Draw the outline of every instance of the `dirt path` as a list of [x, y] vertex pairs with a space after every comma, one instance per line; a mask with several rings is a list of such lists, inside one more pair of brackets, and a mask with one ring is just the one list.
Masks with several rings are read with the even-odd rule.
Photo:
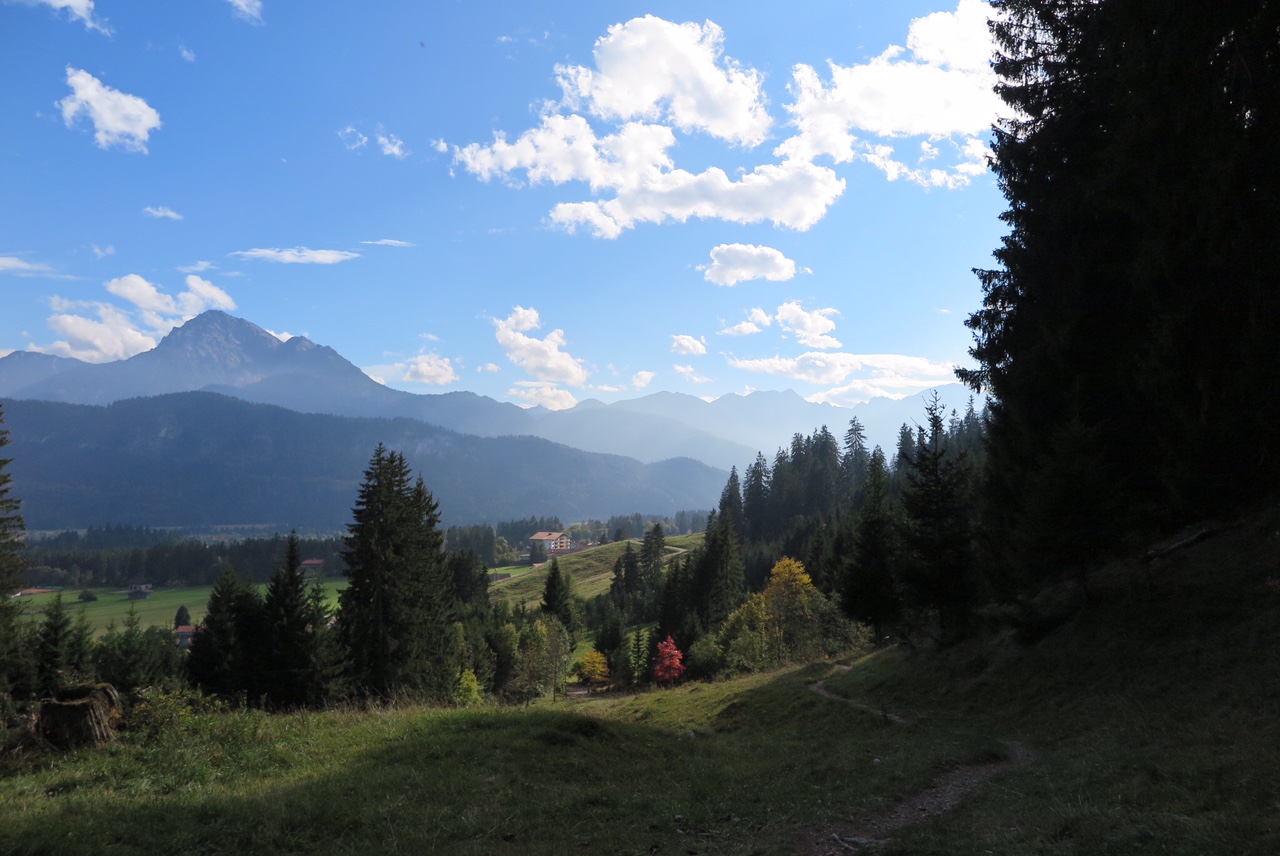
[[[801, 852], [809, 856], [845, 856], [850, 853], [871, 853], [884, 844], [894, 831], [955, 808], [961, 798], [996, 773], [1029, 765], [1035, 761], [1034, 756], [1026, 746], [1013, 741], [1003, 741], [1009, 753], [1008, 759], [963, 766], [939, 776], [924, 789], [891, 806], [847, 821], [835, 832], [830, 832], [830, 826], [803, 843]], [[835, 694], [826, 689], [822, 680], [809, 685], [810, 690], [822, 696], [884, 718], [896, 724], [906, 722], [902, 717]]]

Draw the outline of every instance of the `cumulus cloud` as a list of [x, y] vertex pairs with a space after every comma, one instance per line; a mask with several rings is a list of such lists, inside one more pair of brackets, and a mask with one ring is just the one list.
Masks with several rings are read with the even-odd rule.
[[771, 124], [761, 89], [762, 74], [723, 57], [724, 31], [713, 22], [677, 24], [649, 15], [609, 27], [607, 34], [597, 41], [594, 50], [595, 69], [582, 66], [557, 66], [556, 73], [568, 107], [582, 107], [598, 118], [617, 121], [643, 120], [668, 122], [685, 132], [701, 131], [730, 142], [755, 147], [767, 137]]
[[415, 245], [407, 241], [392, 239], [382, 239], [371, 241], [361, 241], [362, 244], [384, 246], [389, 246], [403, 248], [412, 247]]
[[65, 10], [73, 20], [80, 20], [88, 29], [97, 31], [109, 36], [112, 32], [105, 22], [95, 17], [94, 12], [95, 0], [18, 0], [25, 5], [43, 5], [59, 11]]
[[551, 410], [558, 410], [569, 409], [578, 403], [576, 399], [570, 392], [559, 387], [554, 382], [536, 381], [521, 381], [508, 390], [508, 395], [523, 401], [525, 407], [541, 406]]
[[423, 354], [415, 357], [408, 362], [404, 375], [404, 380], [419, 383], [441, 385], [446, 385], [459, 379], [450, 360], [435, 354]]
[[478, 372], [495, 373], [501, 370], [500, 368], [496, 363], [490, 362], [476, 368]]
[[289, 249], [273, 248], [256, 248], [245, 251], [233, 251], [230, 255], [246, 259], [252, 259], [291, 264], [335, 264], [361, 256], [355, 252], [325, 249], [315, 250], [305, 247], [298, 247]]
[[732, 286], [742, 281], [764, 278], [773, 281], [785, 281], [795, 277], [796, 263], [774, 248], [750, 244], [733, 243], [717, 245], [709, 252], [713, 263], [697, 268], [703, 271], [706, 280], [720, 286]]
[[798, 301], [791, 301], [779, 307], [776, 318], [781, 329], [793, 335], [801, 344], [811, 348], [828, 349], [841, 347], [841, 342], [828, 334], [835, 328], [835, 323], [829, 316], [839, 314], [835, 308], [829, 308], [806, 311]]
[[377, 133], [377, 140], [383, 154], [400, 159], [407, 157], [410, 153], [404, 146], [404, 142], [393, 134], [389, 134]]
[[[540, 124], [511, 141], [500, 131], [489, 146], [475, 143], [454, 150], [454, 163], [485, 181], [498, 177], [517, 183], [520, 175], [530, 184], [585, 181], [595, 195], [608, 197], [558, 204], [551, 212], [551, 222], [571, 232], [585, 227], [598, 237], [613, 238], [641, 223], [683, 222], [693, 217], [743, 223], [769, 222], [801, 231], [814, 225], [843, 192], [846, 184], [831, 169], [796, 160], [759, 165], [735, 179], [715, 165], [697, 173], [677, 168], [668, 151], [677, 144], [676, 131], [705, 133], [732, 143], [753, 146], [764, 140], [770, 126], [757, 72], [720, 59], [723, 32], [715, 24], [676, 24], [649, 16], [612, 27], [596, 46], [596, 67], [560, 66], [557, 71], [565, 98], [542, 115]], [[614, 123], [616, 132], [598, 135], [587, 116]]]
[[67, 83], [73, 92], [58, 102], [65, 123], [69, 128], [81, 114], [87, 116], [95, 128], [95, 141], [100, 148], [106, 149], [116, 144], [128, 150], [146, 153], [150, 133], [161, 127], [160, 114], [142, 98], [121, 92], [104, 84], [88, 72], [67, 66]]
[[180, 45], [179, 50], [180, 54], [184, 60], [190, 63], [194, 63], [196, 58], [195, 53], [184, 45]]
[[806, 397], [811, 401], [826, 402], [845, 406], [879, 397], [899, 398], [941, 384], [954, 382], [955, 365], [919, 357], [889, 354], [860, 355], [845, 353], [807, 352], [794, 357], [777, 356], [759, 359], [741, 359], [730, 356], [727, 361], [733, 368], [780, 377], [829, 388]]
[[656, 377], [656, 373], [648, 370], [642, 370], [635, 373], [632, 378], [632, 386], [636, 389], [642, 389], [647, 388], [652, 381]]
[[261, 0], [228, 0], [233, 10], [235, 16], [254, 24], [262, 24], [262, 4]]
[[589, 375], [583, 360], [575, 358], [561, 349], [567, 344], [563, 330], [555, 329], [542, 339], [526, 335], [527, 331], [541, 328], [541, 320], [537, 309], [515, 306], [511, 315], [504, 319], [494, 319], [497, 341], [506, 353], [509, 360], [540, 381], [553, 384], [566, 383], [576, 386], [584, 385]]
[[[772, 125], [758, 72], [723, 57], [724, 33], [715, 23], [672, 23], [650, 15], [612, 26], [595, 44], [593, 66], [562, 65], [555, 68], [562, 98], [542, 104], [539, 124], [512, 139], [498, 131], [491, 143], [453, 146], [454, 165], [486, 182], [497, 177], [514, 185], [583, 182], [592, 197], [554, 205], [550, 223], [571, 232], [584, 228], [597, 237], [614, 238], [643, 223], [683, 222], [693, 217], [807, 230], [821, 219], [846, 189], [846, 182], [822, 157], [837, 165], [861, 162], [882, 171], [887, 179], [948, 188], [963, 187], [985, 171], [989, 152], [983, 138], [1005, 107], [992, 90], [995, 78], [986, 62], [994, 49], [985, 23], [992, 9], [980, 0], [959, 0], [956, 9], [912, 20], [903, 45], [891, 45], [867, 63], [844, 66], [830, 61], [827, 81], [811, 65], [794, 65], [786, 110], [795, 133], [772, 149], [777, 161], [739, 170], [734, 176], [714, 164], [695, 172], [677, 166], [671, 154], [680, 134], [703, 134], [735, 146], [756, 147], [769, 137]], [[735, 271], [728, 263], [708, 268], [708, 279], [783, 278], [790, 260], [760, 254], [753, 261], [768, 266]], [[894, 148], [903, 137], [918, 137], [920, 156], [910, 164]]]
[[685, 334], [672, 335], [673, 343], [672, 341], [671, 352], [683, 355], [703, 355], [707, 353], [705, 339], [694, 338], [693, 336]]
[[142, 209], [142, 213], [150, 218], [163, 219], [183, 220], [184, 216], [165, 206], [156, 207], [148, 206]]
[[114, 255], [116, 251], [113, 245], [109, 245], [105, 248], [101, 248], [95, 244], [91, 246], [92, 251], [97, 259], [100, 260], [108, 256]]
[[[993, 90], [996, 78], [988, 63], [995, 50], [987, 24], [994, 11], [983, 0], [959, 0], [955, 12], [939, 12], [911, 21], [906, 48], [894, 44], [869, 62], [845, 67], [830, 61], [828, 85], [810, 65], [796, 64], [790, 89], [794, 102], [786, 106], [799, 133], [781, 143], [774, 152], [781, 157], [811, 160], [825, 155], [840, 164], [860, 159], [882, 170], [891, 181], [901, 178], [927, 186], [960, 187], [985, 170], [987, 148], [980, 138], [1007, 109]], [[889, 139], [925, 135], [921, 148], [924, 161], [939, 157], [938, 143], [945, 140], [956, 158], [950, 167], [913, 168], [896, 158]]]
[[209, 281], [191, 274], [185, 278], [186, 290], [174, 295], [163, 292], [158, 286], [133, 273], [104, 283], [107, 291], [126, 305], [92, 301], [71, 301], [55, 296], [49, 301], [55, 314], [47, 319], [48, 325], [60, 339], [47, 346], [33, 347], [36, 351], [75, 358], [95, 363], [124, 359], [155, 347], [157, 341], [175, 327], [207, 309], [233, 310], [237, 307], [230, 295]]
[[673, 365], [673, 369], [676, 373], [692, 383], [702, 384], [710, 382], [710, 378], [699, 375], [692, 365], [678, 365]]
[[200, 260], [191, 265], [181, 266], [176, 269], [184, 273], [199, 273], [216, 269], [216, 265], [208, 261]]

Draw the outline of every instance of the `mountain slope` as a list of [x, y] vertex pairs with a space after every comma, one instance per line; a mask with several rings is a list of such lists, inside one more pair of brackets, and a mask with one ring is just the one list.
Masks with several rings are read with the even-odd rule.
[[259, 523], [335, 530], [347, 523], [364, 467], [378, 441], [404, 454], [439, 500], [445, 523], [489, 521], [534, 515], [555, 515], [572, 520], [638, 511], [661, 512], [713, 506], [728, 474], [687, 458], [648, 465], [623, 457], [592, 454], [533, 437], [483, 438], [459, 434], [410, 419], [367, 419], [304, 414], [209, 393], [182, 393], [121, 401], [105, 407], [26, 401], [4, 401], [15, 494], [23, 499], [27, 525], [34, 529], [56, 529], [108, 523], [185, 526]]

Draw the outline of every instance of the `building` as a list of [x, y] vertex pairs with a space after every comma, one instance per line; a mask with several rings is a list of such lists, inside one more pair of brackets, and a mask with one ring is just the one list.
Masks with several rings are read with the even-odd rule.
[[137, 583], [129, 585], [127, 596], [129, 600], [137, 600], [146, 599], [150, 597], [152, 593], [152, 585], [148, 583]]
[[545, 547], [548, 555], [572, 551], [573, 547], [572, 539], [567, 533], [559, 532], [537, 532], [529, 540], [531, 544], [540, 544]]

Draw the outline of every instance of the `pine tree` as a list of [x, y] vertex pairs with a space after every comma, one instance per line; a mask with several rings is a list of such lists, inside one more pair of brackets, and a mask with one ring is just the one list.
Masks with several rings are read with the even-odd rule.
[[971, 475], [964, 456], [949, 455], [944, 443], [943, 409], [935, 393], [926, 408], [927, 431], [920, 427], [913, 461], [906, 475], [907, 482], [902, 501], [907, 516], [906, 545], [911, 554], [903, 577], [905, 597], [910, 605], [926, 610], [936, 610], [944, 640], [957, 638], [967, 631], [969, 618], [977, 597], [976, 567], [973, 550], [969, 500]]
[[263, 607], [264, 619], [268, 642], [264, 650], [267, 701], [271, 706], [288, 708], [319, 704], [324, 695], [321, 635], [326, 632], [327, 615], [321, 601], [319, 605], [311, 595], [302, 569], [300, 547], [296, 532], [291, 532], [286, 542], [285, 555], [268, 585]]
[[553, 558], [545, 581], [541, 607], [543, 612], [556, 618], [570, 635], [571, 639], [576, 635], [576, 624], [573, 607], [572, 582], [570, 575], [562, 572], [557, 559]]
[[264, 641], [261, 599], [254, 585], [239, 577], [230, 563], [224, 563], [208, 600], [203, 624], [193, 637], [187, 663], [191, 680], [209, 692], [226, 697], [239, 697], [255, 704], [265, 689], [260, 658], [264, 649]]
[[347, 673], [357, 693], [387, 700], [402, 691], [443, 701], [449, 700], [458, 677], [458, 636], [455, 630], [455, 601], [449, 569], [443, 551], [443, 535], [439, 529], [438, 505], [419, 477], [414, 484], [403, 454], [388, 451], [381, 443], [376, 448], [359, 490], [343, 554], [349, 584], [340, 597], [339, 627], [346, 656]]
[[72, 621], [59, 592], [45, 609], [38, 639], [37, 668], [39, 691], [46, 696], [51, 696], [63, 685], [69, 668], [70, 645], [72, 632]]
[[730, 476], [722, 492], [719, 503], [718, 511], [720, 519], [728, 523], [739, 538], [743, 537], [745, 530], [745, 521], [742, 495], [736, 466], [731, 468]]
[[883, 639], [885, 625], [898, 617], [901, 606], [898, 585], [901, 551], [899, 536], [900, 523], [888, 495], [889, 475], [883, 451], [877, 446], [870, 456], [865, 487], [865, 500], [854, 525], [853, 550], [844, 558], [841, 591], [841, 603], [846, 616], [872, 625], [877, 643]]
[[[20, 511], [22, 502], [11, 494], [12, 476], [7, 470], [13, 459], [0, 458], [0, 724], [14, 712], [12, 693], [22, 681], [25, 658], [17, 623], [20, 606], [8, 596], [18, 588], [20, 575], [25, 567], [21, 552], [25, 527]], [[9, 432], [4, 428], [3, 411], [0, 407], [0, 451], [10, 443]]]
[[174, 629], [184, 626], [189, 626], [192, 622], [192, 618], [188, 609], [185, 605], [181, 605], [176, 612], [174, 622]]
[[764, 539], [766, 533], [769, 510], [770, 468], [768, 462], [762, 452], [758, 452], [755, 461], [748, 467], [743, 487], [743, 512], [746, 525], [746, 542], [758, 542]]

